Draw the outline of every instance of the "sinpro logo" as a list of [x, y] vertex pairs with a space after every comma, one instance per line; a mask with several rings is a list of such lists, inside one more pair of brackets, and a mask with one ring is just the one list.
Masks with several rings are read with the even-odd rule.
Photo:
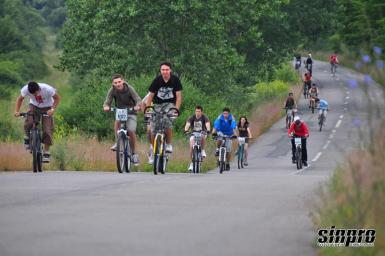
[[336, 229], [334, 225], [329, 229], [318, 229], [318, 246], [327, 247], [370, 247], [374, 246], [375, 239], [375, 235], [376, 231], [373, 229]]

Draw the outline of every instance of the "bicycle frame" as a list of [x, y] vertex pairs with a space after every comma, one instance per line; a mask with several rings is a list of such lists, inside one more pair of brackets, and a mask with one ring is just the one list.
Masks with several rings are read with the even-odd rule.
[[226, 163], [228, 162], [228, 155], [227, 157], [228, 152], [226, 146], [227, 141], [231, 139], [231, 136], [226, 135], [222, 134], [223, 135], [218, 136], [222, 138], [220, 147], [219, 148], [219, 157], [218, 155], [219, 171], [222, 174], [226, 167]]
[[174, 116], [171, 111], [176, 111], [179, 116], [179, 111], [175, 108], [171, 108], [166, 112], [164, 108], [159, 111], [155, 110], [154, 106], [149, 106], [144, 110], [145, 114], [149, 114], [146, 111], [151, 108], [153, 111], [151, 114], [153, 121], [155, 125], [155, 137], [153, 145], [154, 160], [153, 171], [155, 176], [159, 172], [163, 174], [165, 173], [169, 156], [165, 151], [165, 146], [166, 142], [165, 138], [166, 134], [165, 133], [165, 129], [163, 119], [163, 115], [166, 114], [169, 118], [173, 118]]
[[193, 169], [193, 173], [200, 173], [201, 170], [202, 156], [201, 152], [202, 150], [201, 142], [204, 135], [203, 136], [203, 132], [192, 132], [192, 135], [194, 139], [194, 143], [192, 147], [192, 157]]

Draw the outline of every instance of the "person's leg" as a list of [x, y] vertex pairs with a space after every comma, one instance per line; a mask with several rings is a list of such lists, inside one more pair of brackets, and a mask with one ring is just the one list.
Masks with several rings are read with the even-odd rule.
[[306, 138], [304, 138], [301, 140], [302, 148], [302, 160], [303, 162], [307, 162], [307, 153], [306, 142]]
[[292, 149], [292, 161], [294, 162], [296, 160], [295, 157], [295, 153], [296, 149], [294, 141], [294, 138], [291, 139]]

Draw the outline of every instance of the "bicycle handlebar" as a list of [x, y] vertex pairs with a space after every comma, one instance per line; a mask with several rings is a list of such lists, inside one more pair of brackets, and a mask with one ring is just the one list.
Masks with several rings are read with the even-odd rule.
[[130, 114], [136, 113], [135, 109], [133, 108], [135, 107], [125, 108], [120, 108], [114, 107], [110, 107], [110, 111], [109, 109], [110, 112], [114, 112], [118, 109], [127, 109], [129, 115]]
[[[22, 112], [18, 113], [21, 114], [18, 116], [23, 117], [27, 118], [25, 117], [29, 116], [34, 116], [34, 114], [29, 112]], [[47, 112], [40, 112], [39, 114], [43, 116], [48, 117], [49, 115], [48, 116]]]

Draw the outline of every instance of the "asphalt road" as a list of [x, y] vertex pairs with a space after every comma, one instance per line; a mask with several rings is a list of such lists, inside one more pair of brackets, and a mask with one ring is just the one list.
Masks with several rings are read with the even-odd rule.
[[26, 255], [30, 256], [75, 255], [169, 255], [316, 255], [314, 242], [317, 236], [317, 229], [311, 224], [310, 213], [317, 196], [317, 189], [321, 183], [325, 182], [335, 167], [351, 149], [362, 146], [361, 134], [368, 135], [370, 130], [368, 123], [370, 102], [375, 102], [384, 110], [383, 93], [373, 83], [360, 88], [354, 81], [363, 81], [363, 76], [340, 67], [335, 78], [330, 77], [328, 63], [315, 62], [314, 69], [315, 82], [320, 86], [321, 98], [328, 100], [331, 110], [328, 115], [325, 129], [319, 133], [316, 114], [311, 114], [304, 99], [299, 102], [299, 114], [310, 126], [310, 136], [308, 143], [309, 167], [298, 171], [291, 162], [290, 144], [282, 119], [256, 141], [250, 149], [249, 166], [239, 171], [232, 163], [232, 170], [221, 175], [215, 170], [202, 175], [184, 174], [170, 174], [154, 176], [150, 173], [138, 173], [124, 174], [104, 172], [62, 172], [56, 171], [34, 174], [30, 172], [0, 173], [0, 256]]

